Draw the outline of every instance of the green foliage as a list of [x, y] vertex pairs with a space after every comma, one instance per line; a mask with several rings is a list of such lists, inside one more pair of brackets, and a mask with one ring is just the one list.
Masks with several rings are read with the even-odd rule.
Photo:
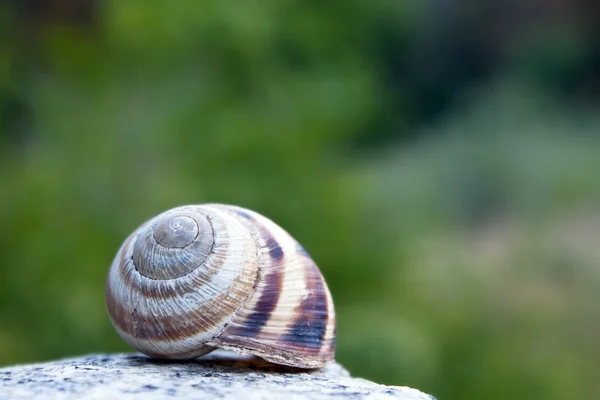
[[[442, 398], [479, 399], [527, 398], [532, 399], [596, 398], [600, 393], [594, 375], [600, 359], [594, 337], [600, 311], [594, 298], [599, 286], [598, 221], [600, 150], [598, 117], [552, 102], [538, 89], [525, 90], [527, 78], [545, 65], [552, 81], [581, 55], [566, 44], [554, 52], [546, 41], [536, 52], [515, 51], [514, 66], [496, 86], [482, 86], [436, 123], [415, 130], [418, 141], [391, 143], [386, 149], [356, 149], [357, 137], [379, 137], [373, 127], [398, 128], [413, 107], [401, 80], [390, 86], [387, 67], [379, 52], [389, 44], [407, 41], [422, 9], [385, 1], [329, 3], [284, 1], [280, 2], [185, 1], [147, 2], [106, 1], [93, 25], [83, 29], [64, 24], [42, 25], [12, 41], [0, 36], [0, 242], [3, 252], [0, 264], [0, 364], [42, 360], [74, 354], [129, 350], [111, 327], [104, 308], [104, 278], [122, 240], [142, 222], [168, 208], [190, 203], [221, 202], [241, 205], [263, 213], [290, 231], [308, 250], [324, 272], [335, 299], [339, 327], [338, 358], [354, 374], [390, 384], [414, 386]], [[18, 26], [8, 6], [0, 5], [0, 17]], [[565, 42], [581, 40], [568, 35]]]
[[[597, 397], [600, 392], [593, 372], [598, 366], [597, 338], [592, 329], [600, 323], [600, 306], [593, 300], [600, 286], [600, 253], [595, 242], [600, 232], [600, 187], [596, 173], [600, 168], [600, 120], [595, 116], [559, 110], [556, 105], [541, 101], [539, 93], [515, 90], [513, 85], [497, 85], [472, 106], [439, 123], [434, 140], [423, 140], [413, 146], [393, 149], [377, 160], [366, 163], [373, 225], [394, 239], [396, 252], [380, 270], [387, 276], [376, 301], [364, 305], [358, 320], [378, 319], [368, 327], [381, 326], [353, 338], [356, 351], [365, 341], [391, 355], [390, 369], [364, 372], [371, 378], [397, 383], [396, 376], [407, 377], [441, 398], [537, 398], [552, 399]], [[369, 361], [354, 354], [344, 361], [355, 370]]]

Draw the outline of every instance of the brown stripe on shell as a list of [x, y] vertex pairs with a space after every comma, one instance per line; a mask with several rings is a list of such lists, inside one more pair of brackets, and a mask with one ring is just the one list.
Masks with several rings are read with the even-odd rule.
[[266, 244], [269, 251], [269, 254], [272, 259], [276, 262], [281, 262], [284, 256], [283, 251], [281, 247], [278, 243], [272, 236], [273, 235], [268, 234], [266, 238]]
[[301, 255], [308, 258], [311, 262], [314, 262], [309, 254], [301, 244], [297, 242], [297, 252]]
[[291, 324], [287, 332], [281, 337], [281, 341], [293, 347], [298, 347], [309, 353], [319, 353], [323, 345], [328, 324], [328, 294], [317, 266], [313, 263], [307, 266], [305, 280], [308, 293], [303, 299], [301, 303], [295, 310], [297, 317]]
[[[323, 341], [329, 340], [329, 347], [322, 349], [332, 355], [335, 353], [337, 333], [337, 328], [335, 315], [332, 310], [328, 310], [328, 320], [326, 326], [325, 324], [325, 329], [324, 336], [327, 335], [327, 329], [330, 327], [327, 325], [333, 325], [333, 333], [331, 338], [327, 338], [323, 337]], [[297, 243], [297, 252], [301, 255], [307, 258], [313, 262], [310, 255], [303, 246]]]
[[116, 299], [114, 294], [112, 290], [112, 285], [107, 284], [105, 289], [105, 293], [106, 303], [107, 309], [112, 321], [120, 330], [129, 334], [133, 333], [133, 322], [131, 316], [131, 312], [120, 304]]
[[[276, 261], [281, 261], [284, 255], [281, 247], [271, 234], [264, 228], [259, 229], [261, 235], [265, 240], [266, 245], [269, 251], [271, 258]], [[238, 215], [249, 221], [254, 221], [254, 219], [248, 211], [232, 206], [231, 208], [235, 210]]]
[[277, 271], [269, 274], [265, 277], [265, 286], [255, 307], [255, 311], [248, 315], [244, 321], [240, 324], [235, 326], [231, 326], [228, 330], [229, 335], [245, 337], [254, 337], [258, 336], [260, 332], [270, 319], [273, 312], [279, 300], [283, 277], [281, 272]]
[[[227, 333], [231, 335], [245, 337], [256, 337], [271, 318], [273, 312], [278, 304], [282, 289], [283, 281], [283, 268], [279, 268], [275, 265], [283, 262], [283, 252], [280, 245], [267, 229], [263, 228], [257, 228], [258, 234], [265, 240], [274, 269], [268, 272], [263, 269], [259, 268], [259, 272], [258, 283], [254, 290], [262, 286], [262, 291], [259, 298], [254, 307], [254, 311], [248, 315], [243, 322], [235, 326], [231, 326]], [[253, 236], [256, 234], [252, 228], [250, 231]], [[262, 265], [262, 260], [259, 260], [259, 265]], [[259, 283], [264, 282], [263, 286]]]
[[229, 208], [236, 211], [238, 215], [250, 221], [253, 221], [254, 219], [249, 212], [238, 207], [234, 206], [230, 206], [227, 208]]
[[132, 241], [137, 235], [136, 231], [128, 237], [119, 251], [120, 252], [118, 268], [122, 282], [127, 283], [129, 287], [132, 282], [128, 282], [127, 275], [126, 271], [121, 267], [126, 265], [128, 260], [132, 261], [132, 257], [129, 253], [129, 249]]
[[337, 330], [337, 326], [336, 321], [334, 316], [332, 323], [334, 324], [333, 336], [331, 339], [329, 348], [329, 352], [333, 354], [334, 353], [336, 348]]
[[119, 261], [118, 268], [119, 277], [115, 280], [111, 280], [112, 270], [108, 274], [105, 291], [106, 306], [112, 321], [121, 331], [131, 334], [134, 329], [130, 310], [122, 306], [120, 299], [118, 299], [113, 291], [113, 287], [119, 283], [128, 288], [132, 286], [132, 281], [136, 281], [132, 277], [133, 271], [122, 270], [121, 267], [127, 258], [127, 250], [135, 236], [133, 232], [125, 241], [121, 247], [118, 258]]

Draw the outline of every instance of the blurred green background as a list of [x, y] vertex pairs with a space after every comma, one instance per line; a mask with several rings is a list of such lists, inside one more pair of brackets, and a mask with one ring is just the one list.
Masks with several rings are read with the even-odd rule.
[[600, 29], [600, 5], [592, 0], [519, 1], [309, 1], [193, 1], [5, 0], [0, 7], [0, 366], [92, 352], [130, 351], [110, 325], [104, 306], [104, 278], [122, 240], [144, 220], [169, 208], [189, 203], [220, 202], [245, 206], [269, 216], [293, 234], [319, 263], [333, 294], [338, 315], [338, 358], [353, 374], [388, 384], [413, 386], [443, 399], [600, 399]]

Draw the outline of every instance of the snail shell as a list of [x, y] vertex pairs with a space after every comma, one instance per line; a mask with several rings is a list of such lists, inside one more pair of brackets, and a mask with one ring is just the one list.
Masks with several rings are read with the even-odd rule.
[[116, 255], [109, 272], [106, 284], [106, 302], [109, 315], [117, 332], [129, 345], [154, 358], [181, 359], [195, 358], [219, 348], [230, 349], [242, 354], [255, 355], [274, 363], [303, 368], [316, 368], [333, 361], [335, 350], [335, 315], [331, 295], [318, 268], [305, 250], [287, 232], [262, 215], [240, 207], [217, 204], [181, 206], [167, 211], [146, 222], [128, 237]]

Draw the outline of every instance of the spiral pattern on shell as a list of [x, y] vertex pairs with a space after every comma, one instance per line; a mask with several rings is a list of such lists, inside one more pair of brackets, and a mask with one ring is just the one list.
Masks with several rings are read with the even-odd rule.
[[119, 250], [111, 266], [106, 283], [106, 302], [109, 315], [117, 332], [131, 346], [154, 358], [191, 359], [219, 348], [230, 349], [242, 354], [255, 355], [275, 363], [304, 368], [316, 368], [333, 361], [335, 350], [335, 314], [331, 295], [318, 268], [306, 251], [286, 231], [264, 216], [240, 207], [215, 204], [176, 207], [163, 213], [146, 222], [128, 237]]

